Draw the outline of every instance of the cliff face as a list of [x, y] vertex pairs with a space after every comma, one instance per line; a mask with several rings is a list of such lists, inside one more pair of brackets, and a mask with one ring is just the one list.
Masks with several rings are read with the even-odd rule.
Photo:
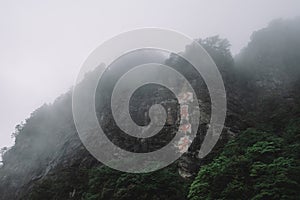
[[258, 94], [271, 95], [275, 93], [280, 94], [283, 96], [288, 96], [288, 94], [295, 94], [290, 90], [293, 90], [294, 86], [299, 80], [300, 71], [299, 66], [299, 58], [300, 54], [299, 49], [300, 43], [299, 39], [300, 27], [299, 28], [300, 21], [299, 17], [293, 20], [275, 20], [270, 23], [268, 27], [254, 32], [251, 37], [251, 42], [235, 58], [236, 64], [241, 72], [244, 76], [241, 78], [245, 79], [245, 85], [255, 90], [260, 93]]
[[[0, 187], [1, 199], [35, 199], [37, 193], [45, 193], [45, 197], [79, 199], [88, 188], [89, 180], [89, 171], [103, 165], [91, 156], [82, 144], [77, 134], [72, 115], [71, 104], [71, 91], [60, 97], [51, 105], [45, 105], [34, 112], [24, 125], [20, 126], [16, 138], [16, 144], [3, 156], [4, 164], [1, 170]], [[206, 87], [202, 80], [198, 78], [198, 80], [191, 81], [195, 90], [204, 91], [199, 99], [201, 103], [201, 111], [204, 117], [201, 118], [200, 126], [197, 137], [187, 153], [169, 167], [173, 174], [179, 172], [180, 176], [173, 178], [181, 181], [181, 177], [186, 178], [188, 182], [195, 176], [201, 164], [200, 160], [197, 156], [206, 130], [209, 123], [210, 113], [210, 101]], [[136, 93], [137, 98], [133, 98], [132, 106], [141, 109], [135, 112], [133, 109], [133, 116], [139, 124], [146, 120], [141, 113], [148, 112], [148, 107], [154, 102], [164, 104], [168, 106], [164, 99], [168, 99], [168, 93], [165, 89], [147, 87]], [[235, 89], [229, 89], [236, 86], [230, 80], [234, 77], [229, 74], [225, 81], [228, 90], [229, 100], [228, 118], [231, 119], [226, 124], [224, 131], [224, 136], [217, 148], [227, 141], [229, 135], [235, 134], [240, 128], [238, 123], [233, 124], [238, 118], [238, 96]], [[163, 145], [171, 139], [163, 133], [153, 141], [149, 141], [147, 148], [157, 148], [152, 144]], [[125, 144], [124, 148], [133, 150], [137, 147], [131, 145], [129, 138], [112, 138], [116, 143]], [[97, 73], [93, 72], [86, 76], [85, 80], [81, 83], [82, 91], [89, 90], [89, 81], [95, 78]], [[114, 129], [115, 125], [110, 118], [99, 122], [111, 133], [119, 131]], [[100, 120], [103, 115], [108, 115], [107, 109], [109, 105], [95, 105], [101, 110], [97, 113]], [[176, 67], [181, 68], [183, 63], [175, 57], [171, 57], [166, 62], [171, 62]], [[232, 56], [228, 53], [227, 57], [222, 58], [231, 61], [228, 67], [233, 67]], [[164, 132], [169, 132], [176, 133], [176, 128], [168, 127]], [[48, 186], [55, 183], [55, 187], [50, 190]], [[111, 81], [112, 78], [108, 75], [107, 82]], [[214, 50], [210, 53], [213, 55], [218, 51]], [[147, 61], [147, 55], [143, 55], [145, 59], [142, 61]], [[155, 95], [147, 97], [148, 92]], [[186, 72], [188, 78], [194, 78], [189, 76], [188, 70]], [[160, 57], [158, 62], [165, 62]], [[227, 67], [218, 63], [223, 69]], [[42, 188], [48, 188], [45, 192]], [[131, 63], [136, 61], [127, 61]], [[222, 72], [224, 75], [228, 72]], [[233, 106], [235, 110], [231, 109]]]
[[[254, 34], [250, 43], [234, 60], [231, 56], [228, 41], [213, 37], [199, 41], [208, 52], [216, 63], [222, 75], [226, 89], [228, 109], [224, 130], [218, 143], [210, 154], [203, 161], [197, 157], [210, 117], [210, 100], [206, 86], [201, 78], [194, 78], [190, 71], [186, 70], [186, 75], [195, 89], [202, 92], [199, 100], [203, 114], [197, 136], [188, 151], [178, 160], [170, 166], [153, 174], [137, 176], [118, 172], [105, 168], [89, 154], [81, 142], [77, 134], [72, 115], [71, 91], [59, 97], [52, 105], [45, 105], [34, 112], [24, 125], [18, 127], [15, 144], [3, 157], [3, 165], [0, 169], [0, 200], [17, 199], [130, 199], [135, 192], [142, 191], [139, 199], [183, 199], [187, 198], [186, 189], [197, 173], [201, 165], [208, 163], [221, 152], [224, 145], [230, 138], [234, 137], [241, 131], [249, 127], [258, 127], [266, 124], [276, 131], [280, 130], [281, 124], [286, 122], [284, 118], [289, 119], [300, 116], [299, 109], [300, 67], [299, 19], [290, 21], [280, 21]], [[147, 107], [158, 100], [164, 103], [164, 99], [158, 99], [157, 96], [163, 96], [167, 94], [165, 90], [153, 89], [155, 95], [148, 97], [141, 94], [146, 94], [152, 88], [144, 88], [132, 103], [147, 113]], [[159, 62], [165, 62], [174, 68], [186, 67], [188, 70], [188, 64], [172, 54], [166, 61], [159, 56]], [[89, 90], [89, 80], [96, 78], [96, 73], [90, 72], [82, 83], [82, 90]], [[133, 117], [140, 123], [148, 120], [133, 110]], [[106, 120], [103, 125], [114, 133], [114, 123], [110, 120]], [[101, 105], [97, 105], [100, 109], [97, 115], [105, 115], [108, 109]], [[162, 136], [157, 139], [163, 144], [168, 141], [168, 137]], [[124, 143], [127, 138], [117, 138], [116, 143]], [[130, 144], [123, 148], [134, 149]], [[141, 102], [140, 97], [147, 99]], [[147, 53], [144, 57], [147, 62]], [[164, 187], [163, 191], [158, 187]], [[141, 189], [140, 185], [145, 185]], [[177, 187], [177, 191], [172, 190]]]
[[67, 152], [70, 154], [81, 143], [78, 141], [72, 146], [68, 145], [68, 141], [71, 142], [76, 136], [75, 127], [71, 117], [71, 97], [69, 93], [57, 99], [56, 101], [52, 106], [44, 105], [33, 113], [30, 118], [26, 120], [26, 124], [22, 128], [16, 137], [15, 145], [4, 155], [3, 160], [4, 165], [1, 169], [1, 187], [0, 191], [2, 199], [14, 199], [20, 196], [23, 189], [26, 190], [30, 183], [38, 180], [42, 177], [47, 175], [51, 170], [55, 166], [63, 160], [59, 158], [63, 158]]
[[[300, 30], [300, 17], [290, 20], [275, 20], [269, 24], [269, 26], [253, 33], [250, 43], [242, 50], [240, 54], [235, 57], [235, 61], [237, 68], [237, 72], [239, 75], [239, 85], [243, 88], [242, 95], [246, 97], [244, 103], [248, 108], [248, 114], [244, 118], [252, 126], [258, 123], [262, 123], [266, 124], [272, 121], [275, 126], [279, 129], [280, 125], [284, 118], [290, 119], [299, 115], [298, 111], [299, 99], [300, 67], [300, 42], [299, 38]], [[255, 117], [255, 123], [253, 120]]]

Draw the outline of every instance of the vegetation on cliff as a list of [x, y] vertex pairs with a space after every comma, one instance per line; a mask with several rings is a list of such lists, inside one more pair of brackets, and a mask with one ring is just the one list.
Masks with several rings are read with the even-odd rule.
[[[3, 165], [0, 169], [0, 199], [83, 199], [87, 200], [106, 199], [139, 199], [143, 200], [150, 199], [194, 200], [207, 199], [299, 199], [300, 195], [300, 72], [300, 18], [290, 20], [276, 20], [267, 27], [254, 33], [248, 46], [238, 55], [233, 60], [229, 48], [229, 42], [216, 36], [199, 41], [215, 61], [224, 79], [228, 98], [228, 114], [225, 125], [231, 138], [228, 143], [219, 145], [226, 147], [214, 151], [205, 161], [194, 156], [194, 161], [188, 164], [198, 168], [196, 176], [189, 179], [182, 178], [178, 172], [178, 161], [168, 167], [152, 173], [142, 174], [131, 174], [118, 172], [102, 165], [93, 158], [85, 149], [78, 138], [72, 117], [71, 100], [71, 93], [66, 94], [59, 98], [51, 105], [45, 105], [35, 111], [29, 119], [17, 127], [14, 135], [16, 139], [15, 146], [8, 150], [3, 148]], [[188, 63], [171, 56], [166, 63], [176, 66], [184, 66]], [[85, 79], [87, 86], [89, 78], [95, 78], [92, 73], [87, 75]], [[195, 149], [191, 148], [189, 154], [195, 155]], [[228, 140], [222, 140], [223, 144]]]

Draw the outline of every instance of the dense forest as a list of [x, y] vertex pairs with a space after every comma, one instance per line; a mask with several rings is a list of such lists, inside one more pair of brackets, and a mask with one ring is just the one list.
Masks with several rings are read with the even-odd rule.
[[[2, 148], [1, 153], [4, 161], [0, 169], [0, 200], [17, 199], [39, 200], [44, 199], [63, 200], [67, 199], [102, 200], [108, 199], [123, 200], [131, 199], [150, 200], [168, 199], [172, 200], [231, 199], [300, 199], [300, 37], [300, 18], [286, 20], [278, 19], [273, 21], [265, 28], [254, 32], [248, 45], [234, 58], [231, 53], [229, 40], [215, 36], [198, 40], [215, 62], [223, 78], [227, 94], [228, 108], [224, 129], [220, 139], [210, 154], [203, 159], [198, 158], [197, 154], [203, 140], [201, 133], [205, 131], [209, 123], [210, 107], [209, 97], [203, 93], [199, 99], [202, 104], [202, 111], [207, 115], [200, 123], [197, 136], [187, 152], [179, 159], [169, 166], [155, 172], [140, 174], [135, 174], [120, 172], [109, 168], [103, 165], [90, 155], [82, 144], [77, 134], [72, 115], [72, 90], [56, 99], [53, 104], [46, 104], [35, 111], [21, 124], [16, 126], [16, 130], [12, 135], [15, 139], [15, 145], [10, 148]], [[185, 69], [186, 76], [193, 77], [193, 72], [189, 71], [188, 63], [173, 55], [162, 61], [175, 68]], [[96, 78], [95, 71], [86, 75], [82, 83], [83, 89], [88, 89], [90, 80]], [[206, 85], [196, 78], [192, 85], [200, 91], [206, 91]], [[104, 124], [111, 132], [115, 131], [113, 122], [107, 120]], [[162, 137], [161, 142], [169, 139]], [[121, 141], [128, 141], [122, 137]]]

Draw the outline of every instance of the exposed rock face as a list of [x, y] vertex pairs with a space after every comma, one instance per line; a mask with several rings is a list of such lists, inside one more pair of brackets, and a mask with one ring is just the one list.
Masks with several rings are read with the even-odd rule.
[[[16, 138], [16, 144], [4, 157], [4, 165], [1, 169], [0, 187], [1, 199], [31, 199], [28, 195], [39, 183], [43, 183], [48, 180], [58, 180], [61, 173], [70, 172], [71, 176], [79, 176], [80, 169], [86, 169], [102, 165], [90, 155], [80, 141], [76, 131], [72, 116], [71, 103], [71, 93], [68, 93], [57, 99], [53, 105], [45, 105], [33, 113], [31, 117], [26, 122], [25, 126], [20, 130], [20, 134]], [[191, 80], [192, 85], [199, 93], [199, 101], [202, 114], [197, 138], [194, 141], [188, 152], [177, 161], [179, 173], [183, 178], [190, 178], [194, 177], [198, 170], [201, 162], [197, 156], [210, 119], [210, 99], [206, 87], [201, 78], [197, 77]], [[147, 87], [134, 97], [132, 105], [141, 109], [132, 111], [137, 123], [143, 124], [147, 119], [148, 114], [142, 114], [149, 111], [149, 106], [155, 102], [159, 102], [173, 110], [176, 108], [176, 102], [171, 104], [164, 101], [168, 95], [167, 90], [159, 88], [155, 89]], [[229, 131], [236, 133], [240, 128], [236, 121], [238, 118], [238, 95], [231, 92], [227, 94], [228, 96], [228, 115], [230, 120], [225, 124], [233, 128], [226, 128], [220, 142], [221, 146], [227, 140]], [[118, 143], [127, 145], [123, 147], [133, 151], [143, 148], [148, 150], [152, 148], [156, 149], [163, 145], [170, 140], [171, 133], [167, 135], [163, 134], [146, 145], [137, 146], [131, 145], [131, 141], [125, 138], [110, 138]], [[103, 110], [98, 112], [100, 123], [111, 133], [115, 133], [114, 126], [111, 119], [104, 120], [101, 116], [108, 114], [105, 105]], [[70, 199], [75, 199], [82, 195], [77, 193], [77, 186], [69, 187]], [[88, 90], [89, 85], [87, 80], [95, 78], [95, 74], [91, 73], [82, 84], [83, 90]], [[230, 81], [232, 76], [225, 80], [227, 87], [227, 91], [237, 91], [228, 87], [235, 87]], [[87, 184], [87, 176], [80, 180], [73, 180], [73, 182], [80, 182], [83, 187]], [[165, 132], [176, 133], [176, 128], [170, 127], [166, 128]], [[180, 68], [182, 63], [174, 61], [175, 57], [166, 62], [172, 62]], [[153, 96], [143, 96], [152, 90]], [[177, 113], [170, 113], [176, 120]], [[98, 106], [103, 108], [103, 104]], [[187, 71], [187, 77], [190, 73]], [[231, 109], [235, 106], [235, 110]]]
[[[300, 47], [298, 38], [300, 33], [299, 28], [293, 32], [299, 33], [285, 36], [297, 44], [288, 43], [286, 47], [279, 50], [270, 51], [270, 45], [274, 43], [276, 47], [282, 47], [287, 42], [282, 37], [279, 26], [287, 26], [291, 29], [295, 27], [292, 23], [300, 23], [296, 20], [285, 25], [280, 24], [254, 34], [252, 41], [244, 51], [236, 58], [237, 68], [235, 68], [233, 59], [228, 48], [228, 43], [215, 37], [204, 41], [200, 41], [216, 63], [223, 77], [227, 95], [227, 115], [224, 129], [219, 141], [210, 154], [202, 160], [197, 156], [210, 121], [210, 100], [206, 86], [201, 77], [194, 77], [193, 71], [188, 68], [189, 64], [173, 55], [166, 61], [167, 65], [177, 68], [186, 67], [185, 74], [191, 82], [191, 84], [199, 94], [198, 99], [202, 115], [197, 135], [189, 149], [176, 163], [179, 174], [187, 180], [194, 177], [202, 164], [210, 161], [214, 156], [220, 152], [223, 146], [229, 139], [248, 127], [254, 126], [265, 121], [274, 120], [280, 127], [280, 119], [272, 111], [274, 106], [280, 106], [291, 115], [300, 115], [293, 112], [293, 107], [300, 105], [299, 98], [300, 75], [299, 66], [300, 50], [285, 54], [289, 45]], [[102, 165], [92, 157], [82, 144], [77, 134], [72, 115], [71, 102], [71, 91], [59, 98], [51, 105], [45, 105], [34, 112], [30, 118], [26, 120], [26, 124], [20, 128], [20, 132], [16, 137], [16, 143], [3, 157], [3, 165], [0, 169], [0, 200], [17, 199], [34, 199], [33, 191], [41, 190], [45, 185], [65, 181], [64, 188], [58, 189], [68, 194], [68, 199], [81, 199], [82, 191], [86, 190], [89, 179], [85, 170]], [[98, 113], [98, 119], [111, 134], [112, 139], [117, 144], [125, 144], [124, 148], [133, 151], [146, 151], [152, 148], [158, 148], [168, 142], [176, 130], [169, 127], [166, 132], [171, 130], [171, 134], [161, 136], [150, 142], [139, 141], [141, 145], [137, 146], [132, 145], [131, 139], [127, 137], [114, 137], [116, 125], [109, 118], [101, 117], [110, 111], [103, 105], [95, 105], [100, 109]], [[132, 109], [136, 123], [147, 124], [148, 108], [155, 102], [161, 102], [170, 107], [163, 97], [167, 97], [167, 92], [163, 89], [144, 88], [132, 102], [133, 108], [138, 106], [137, 110]], [[96, 78], [96, 73], [89, 73], [81, 85], [83, 90], [89, 90], [89, 80]], [[265, 34], [269, 31], [277, 33], [272, 40], [267, 40]], [[257, 49], [257, 44], [262, 41], [268, 44], [265, 49]], [[46, 194], [52, 198], [61, 199], [58, 192]], [[145, 95], [145, 100], [141, 101], [142, 94], [152, 90], [152, 96]], [[159, 57], [160, 63], [165, 60]], [[174, 117], [177, 113], [171, 113]], [[130, 65], [130, 60], [126, 63]]]

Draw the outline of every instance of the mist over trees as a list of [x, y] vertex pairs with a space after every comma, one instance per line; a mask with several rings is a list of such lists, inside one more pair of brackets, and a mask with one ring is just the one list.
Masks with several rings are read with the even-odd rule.
[[254, 32], [251, 37], [251, 40], [247, 46], [237, 55], [235, 59], [237, 67], [247, 79], [246, 81], [264, 89], [276, 89], [280, 90], [284, 87], [289, 87], [299, 81], [300, 70], [299, 66], [300, 56], [300, 42], [299, 38], [300, 30], [300, 17], [290, 20], [277, 19], [271, 22], [268, 27]]
[[[201, 160], [195, 156], [199, 144], [193, 144], [185, 158], [160, 171], [143, 175], [139, 175], [117, 172], [106, 167], [96, 161], [83, 147], [77, 135], [72, 115], [71, 91], [61, 96], [52, 104], [44, 105], [35, 111], [27, 120], [16, 127], [16, 132], [12, 135], [15, 139], [15, 145], [9, 149], [5, 148], [1, 149], [0, 154], [3, 158], [3, 165], [0, 170], [0, 199], [84, 199], [88, 200], [105, 199], [176, 199], [180, 200], [185, 199], [197, 200], [204, 199], [299, 199], [300, 195], [300, 97], [300, 18], [286, 20], [279, 19], [273, 21], [265, 28], [254, 32], [248, 45], [237, 55], [233, 58], [228, 40], [215, 35], [198, 41], [210, 55], [218, 67], [224, 79], [228, 100], [228, 110], [224, 133], [219, 143], [207, 159]], [[165, 63], [188, 69], [185, 61], [171, 54]], [[197, 171], [191, 178], [182, 178], [177, 169], [183, 165]], [[89, 89], [89, 80], [94, 79], [97, 73], [92, 72], [87, 74], [81, 85], [83, 89]], [[204, 98], [200, 100], [205, 105], [208, 98]], [[187, 71], [188, 76], [193, 77], [193, 72]], [[208, 106], [205, 111], [209, 117]], [[208, 124], [202, 124], [204, 128]]]
[[247, 99], [244, 103], [245, 112], [243, 118], [250, 127], [240, 133], [224, 147], [223, 151], [210, 163], [201, 167], [197, 177], [191, 185], [188, 197], [192, 200], [209, 199], [298, 199], [300, 195], [300, 139], [300, 106], [299, 95], [300, 89], [299, 85], [300, 77], [300, 17], [293, 20], [274, 20], [267, 28], [254, 32], [248, 45], [235, 57], [235, 66], [238, 76], [238, 82], [241, 86], [243, 97]]

